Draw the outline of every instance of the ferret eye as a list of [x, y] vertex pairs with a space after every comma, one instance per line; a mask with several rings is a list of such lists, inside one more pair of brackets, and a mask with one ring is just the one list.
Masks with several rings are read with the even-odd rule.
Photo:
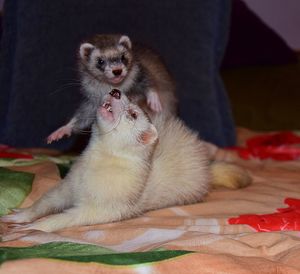
[[137, 112], [133, 111], [134, 110], [130, 110], [128, 111], [131, 118], [135, 120], [136, 120], [138, 116]]
[[132, 118], [136, 120], [137, 118], [137, 114], [136, 113], [132, 113], [131, 116]]
[[124, 53], [121, 57], [121, 62], [126, 65], [128, 62], [127, 58], [126, 58]]
[[105, 62], [103, 59], [99, 58], [98, 57], [97, 66], [102, 66], [106, 63]]

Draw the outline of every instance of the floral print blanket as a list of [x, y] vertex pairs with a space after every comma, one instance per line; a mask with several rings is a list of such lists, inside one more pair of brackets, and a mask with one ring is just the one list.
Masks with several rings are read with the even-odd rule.
[[[247, 168], [253, 179], [253, 183], [246, 188], [235, 190], [220, 188], [212, 190], [203, 203], [163, 209], [149, 212], [137, 218], [109, 224], [75, 227], [52, 233], [33, 231], [18, 233], [10, 240], [0, 242], [0, 273], [50, 273], [175, 273], [286, 273], [300, 273], [300, 160], [282, 161], [253, 158], [246, 160], [239, 157], [236, 151], [219, 149], [216, 153], [216, 158], [232, 162]], [[74, 157], [43, 150], [21, 150], [0, 146], [0, 215], [6, 214], [10, 208], [28, 206], [61, 180], [74, 160]], [[239, 130], [240, 144], [254, 134], [246, 130]], [[0, 235], [5, 239], [8, 225], [0, 223]]]

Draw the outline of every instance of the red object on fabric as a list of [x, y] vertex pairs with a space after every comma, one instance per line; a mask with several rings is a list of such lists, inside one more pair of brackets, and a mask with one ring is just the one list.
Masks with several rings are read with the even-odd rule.
[[298, 199], [288, 198], [283, 202], [290, 207], [277, 209], [276, 213], [260, 215], [253, 214], [245, 215], [241, 215], [236, 218], [230, 218], [228, 221], [229, 224], [245, 224], [249, 225], [257, 231], [262, 232], [275, 231], [292, 230], [296, 231], [300, 230], [300, 200]]
[[29, 154], [18, 153], [12, 152], [10, 150], [14, 149], [6, 145], [0, 144], [0, 158], [4, 158], [19, 159], [33, 159], [33, 156]]
[[[300, 159], [300, 137], [291, 132], [278, 132], [280, 133], [269, 134], [256, 136], [247, 140], [246, 147], [238, 147], [228, 148], [238, 151], [240, 157], [244, 159], [258, 158], [263, 159], [271, 158], [277, 160], [281, 160], [283, 161]], [[299, 143], [299, 147], [295, 146]]]
[[18, 159], [33, 159], [33, 156], [28, 154], [15, 153], [9, 152], [0, 152], [0, 158], [10, 158], [15, 159], [13, 158]]
[[6, 145], [2, 144], [0, 144], [0, 153], [1, 151], [5, 151], [9, 149], [10, 149], [10, 147]]

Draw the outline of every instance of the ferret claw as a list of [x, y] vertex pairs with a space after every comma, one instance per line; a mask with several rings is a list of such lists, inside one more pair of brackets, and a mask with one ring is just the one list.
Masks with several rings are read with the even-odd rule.
[[10, 224], [8, 225], [9, 233], [16, 233], [25, 231], [29, 230], [33, 230], [31, 228], [32, 224], [28, 223], [30, 224]]
[[30, 215], [28, 215], [29, 212], [23, 209], [20, 209], [10, 214], [0, 217], [0, 221], [6, 223], [23, 223], [30, 222], [31, 220]]
[[72, 129], [70, 126], [64, 126], [62, 127], [50, 134], [47, 138], [47, 144], [51, 144], [53, 141], [57, 141], [64, 137], [64, 136], [68, 136], [69, 137], [71, 135]]

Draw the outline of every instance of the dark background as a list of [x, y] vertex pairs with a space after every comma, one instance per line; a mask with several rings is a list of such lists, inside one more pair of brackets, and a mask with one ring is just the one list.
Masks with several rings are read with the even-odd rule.
[[[76, 67], [76, 56], [79, 44], [85, 38], [96, 33], [121, 32], [156, 49], [164, 58], [169, 68], [176, 79], [180, 101], [180, 116], [205, 139], [221, 146], [233, 145], [235, 141], [235, 125], [261, 130], [284, 129], [296, 129], [300, 127], [297, 119], [299, 76], [299, 65], [297, 56], [282, 39], [260, 20], [242, 1], [218, 0], [186, 1], [174, 0], [162, 1], [114, 0], [108, 1], [82, 0], [41, 1], [35, 0], [11, 0], [5, 2], [0, 56], [0, 142], [15, 146], [46, 146], [44, 139], [47, 135], [67, 121], [71, 117], [82, 98], [79, 89]], [[78, 140], [78, 135], [70, 139], [66, 139], [50, 146], [61, 149], [71, 149]], [[219, 73], [222, 62], [222, 74], [227, 90], [226, 92]], [[287, 95], [292, 96], [292, 100], [287, 99]], [[227, 102], [229, 94], [231, 105]], [[231, 113], [233, 109], [235, 123]]]
[[[155, 1], [123, 0], [100, 1], [96, 0], [62, 0], [58, 1], [22, 0], [5, 1], [3, 24], [4, 28], [1, 46], [0, 75], [1, 96], [0, 107], [0, 142], [15, 146], [46, 146], [44, 139], [47, 135], [67, 121], [73, 114], [81, 99], [78, 84], [77, 86], [76, 57], [79, 43], [85, 38], [96, 33], [109, 33], [113, 32], [126, 33], [134, 40], [141, 41], [155, 49], [163, 56], [177, 82], [181, 117], [205, 139], [222, 146], [235, 144], [235, 131], [227, 96], [219, 73], [219, 69], [227, 41], [231, 2], [227, 0], [190, 0], [186, 1], [176, 0]], [[54, 143], [52, 147], [63, 149], [71, 148], [75, 138]]]

